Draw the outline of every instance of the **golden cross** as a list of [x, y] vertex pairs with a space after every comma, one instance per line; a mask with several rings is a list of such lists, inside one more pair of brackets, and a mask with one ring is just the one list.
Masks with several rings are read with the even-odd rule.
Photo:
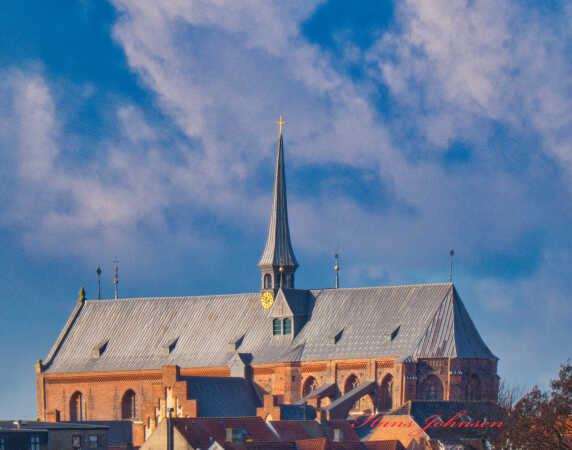
[[280, 115], [280, 120], [277, 122], [274, 123], [279, 124], [280, 128], [280, 137], [282, 134], [282, 129], [283, 125], [287, 124], [289, 122], [284, 121], [282, 115]]

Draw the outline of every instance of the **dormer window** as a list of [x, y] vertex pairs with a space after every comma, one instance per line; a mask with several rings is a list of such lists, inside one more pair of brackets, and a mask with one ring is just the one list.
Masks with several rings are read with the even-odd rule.
[[273, 336], [284, 335], [288, 335], [292, 334], [292, 318], [285, 318], [281, 319], [276, 317], [273, 321]]
[[91, 355], [92, 358], [96, 359], [100, 358], [103, 353], [107, 347], [108, 341], [107, 339], [100, 341], [92, 350]]
[[283, 321], [283, 333], [284, 335], [291, 334], [292, 332], [292, 322], [290, 318], [284, 318]]
[[281, 335], [282, 333], [282, 320], [277, 318], [273, 320], [273, 335]]
[[162, 354], [166, 356], [168, 356], [174, 349], [177, 343], [178, 339], [178, 337], [176, 337], [163, 344], [161, 348], [162, 348]]

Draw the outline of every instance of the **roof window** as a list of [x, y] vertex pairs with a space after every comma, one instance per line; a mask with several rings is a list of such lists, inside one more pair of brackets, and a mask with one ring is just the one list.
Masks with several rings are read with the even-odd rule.
[[106, 349], [108, 342], [107, 338], [103, 340], [93, 348], [91, 353], [91, 357], [96, 359], [100, 358]]
[[168, 356], [174, 349], [177, 343], [178, 339], [178, 337], [177, 337], [170, 340], [166, 343], [162, 345], [162, 351], [163, 355]]

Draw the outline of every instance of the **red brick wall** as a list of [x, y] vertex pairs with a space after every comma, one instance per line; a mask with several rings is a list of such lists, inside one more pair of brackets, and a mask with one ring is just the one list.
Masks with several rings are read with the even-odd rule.
[[[154, 430], [157, 417], [165, 417], [167, 405], [176, 408], [174, 415], [181, 417], [197, 417], [200, 413], [200, 406], [197, 401], [187, 398], [187, 383], [179, 380], [179, 376], [230, 376], [228, 367], [181, 369], [175, 366], [167, 366], [160, 370], [67, 374], [44, 374], [37, 367], [38, 418], [45, 420], [70, 420], [70, 399], [75, 391], [82, 392], [87, 420], [121, 420], [121, 400], [125, 392], [130, 389], [135, 392], [137, 400], [137, 421]], [[292, 403], [301, 398], [303, 382], [312, 375], [317, 381], [319, 386], [325, 383], [337, 383], [339, 390], [343, 393], [346, 380], [351, 375], [357, 376], [360, 381], [375, 379], [379, 388], [386, 374], [393, 375], [393, 408], [397, 407], [409, 400], [418, 398], [419, 386], [428, 375], [437, 375], [442, 382], [445, 399], [463, 400], [465, 388], [470, 375], [476, 374], [481, 382], [483, 399], [495, 400], [498, 387], [498, 378], [496, 374], [496, 361], [470, 359], [464, 360], [433, 359], [421, 361], [417, 364], [394, 364], [394, 359], [363, 359], [359, 360], [343, 360], [285, 363], [253, 366], [252, 378], [260, 395], [273, 394], [276, 403]], [[378, 398], [374, 395], [372, 399], [363, 398], [358, 406], [365, 407], [373, 401], [377, 405]], [[167, 397], [174, 403], [168, 405]], [[267, 409], [275, 408], [268, 404]]]

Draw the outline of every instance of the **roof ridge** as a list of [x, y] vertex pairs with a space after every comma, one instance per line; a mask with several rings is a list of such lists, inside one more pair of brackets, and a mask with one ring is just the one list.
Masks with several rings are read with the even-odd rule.
[[[121, 297], [117, 299], [112, 298], [108, 299], [86, 299], [85, 302], [115, 302], [122, 301], [145, 300], [182, 300], [202, 298], [227, 297], [232, 296], [259, 295], [259, 292], [255, 291], [253, 292], [218, 294], [190, 295], [182, 296], [160, 296], [138, 297], [129, 297], [125, 298]], [[354, 287], [334, 288], [318, 288], [302, 289], [298, 288], [294, 289], [285, 289], [289, 291], [306, 291], [304, 292], [331, 290], [336, 290], [341, 291], [346, 290], [392, 288], [420, 287], [431, 286], [449, 286], [454, 284], [446, 281], [442, 283], [431, 283], [409, 284], [397, 285], [375, 286]]]
[[440, 283], [430, 283], [408, 284], [399, 284], [379, 286], [350, 287], [338, 288], [332, 287], [309, 289], [307, 289], [311, 291], [332, 290], [341, 290], [370, 289], [389, 288], [412, 287], [437, 286], [450, 286], [454, 284], [451, 282], [444, 282]]

